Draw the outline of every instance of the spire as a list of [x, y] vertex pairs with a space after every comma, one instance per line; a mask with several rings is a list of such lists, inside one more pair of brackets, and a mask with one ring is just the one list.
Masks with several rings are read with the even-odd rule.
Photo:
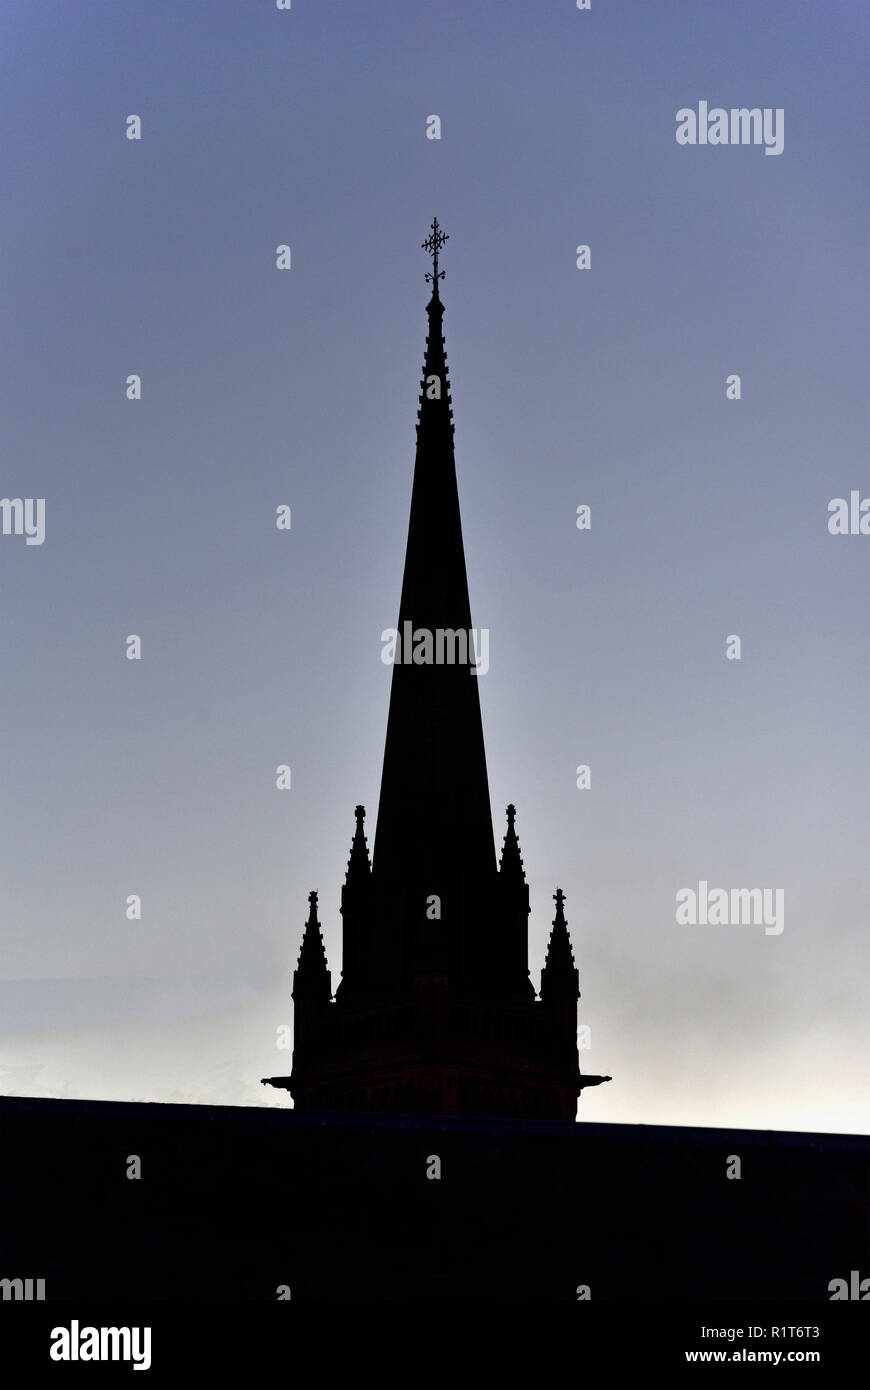
[[292, 996], [294, 1000], [301, 999], [329, 1003], [332, 997], [331, 979], [317, 915], [317, 893], [313, 891], [309, 895], [309, 915], [304, 930], [297, 968], [294, 972]]
[[[432, 252], [432, 296], [427, 307], [429, 325], [419, 403], [415, 468], [372, 871], [379, 893], [392, 896], [380, 910], [383, 923], [394, 910], [415, 915], [433, 893], [442, 898], [445, 929], [457, 931], [466, 951], [475, 952], [473, 916], [482, 916], [484, 895], [494, 888], [496, 864], [475, 655], [454, 456], [453, 427], [439, 285], [438, 253], [446, 239], [435, 218], [424, 248]], [[384, 966], [400, 943], [387, 940], [394, 928], [384, 925], [382, 936]], [[395, 933], [406, 930], [396, 918]]]
[[370, 876], [370, 864], [367, 843], [363, 826], [365, 815], [365, 809], [363, 805], [356, 805], [355, 810], [356, 826], [348, 862], [345, 883], [349, 884], [368, 880]]
[[541, 979], [541, 997], [544, 1002], [552, 999], [568, 997], [576, 1001], [579, 996], [579, 975], [576, 968], [564, 913], [565, 896], [560, 888], [554, 895], [556, 910]]
[[504, 838], [500, 862], [499, 871], [502, 882], [525, 883], [525, 876], [522, 858], [515, 829], [516, 808], [513, 804], [509, 804], [506, 809], [508, 824], [507, 832]]
[[529, 893], [511, 803], [498, 866], [496, 860], [480, 705], [479, 678], [488, 671], [489, 635], [472, 627], [454, 454], [454, 434], [443, 326], [440, 255], [447, 238], [435, 218], [423, 248], [430, 253], [428, 324], [416, 433], [416, 454], [398, 626], [384, 633], [384, 659], [394, 662], [373, 856], [370, 860], [360, 804], [341, 896], [343, 970], [334, 998], [313, 894], [294, 981], [294, 1050], [291, 1076], [264, 1080], [291, 1093], [295, 1107], [305, 1110], [344, 1108], [420, 1113], [575, 1118], [578, 1092], [610, 1078], [580, 1073], [577, 1033], [578, 978], [564, 916], [564, 893], [556, 890], [556, 911], [538, 1001], [528, 970]]

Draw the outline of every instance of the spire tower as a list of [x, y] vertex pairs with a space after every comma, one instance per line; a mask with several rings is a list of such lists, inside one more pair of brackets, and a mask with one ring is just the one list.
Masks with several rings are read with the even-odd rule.
[[580, 1089], [610, 1078], [582, 1076], [578, 1065], [576, 1022], [578, 982], [560, 893], [538, 1001], [528, 974], [529, 891], [510, 804], [500, 862], [496, 860], [478, 682], [488, 669], [488, 635], [473, 630], [456, 474], [453, 420], [444, 336], [439, 255], [448, 238], [434, 218], [423, 248], [432, 256], [428, 325], [419, 400], [409, 525], [393, 660], [381, 785], [371, 862], [364, 830], [364, 808], [359, 806], [341, 901], [343, 946], [342, 977], [333, 1002], [314, 893], [293, 986], [296, 1029], [292, 1075], [265, 1080], [291, 1091], [297, 1108], [574, 1118]]
[[[419, 401], [415, 463], [407, 541], [373, 860], [384, 951], [382, 978], [402, 990], [415, 970], [416, 937], [434, 938], [425, 916], [427, 902], [433, 895], [440, 899], [441, 945], [445, 968], [460, 969], [468, 989], [482, 988], [484, 912], [496, 889], [495, 852], [474, 645], [454, 454], [454, 431], [439, 289], [438, 252], [447, 239], [435, 219], [423, 247], [432, 253], [432, 295], [427, 308], [429, 326]], [[409, 915], [414, 923], [409, 952], [402, 952], [401, 941]]]

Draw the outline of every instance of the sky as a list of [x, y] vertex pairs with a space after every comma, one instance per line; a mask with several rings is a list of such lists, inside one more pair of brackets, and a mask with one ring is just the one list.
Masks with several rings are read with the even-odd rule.
[[[390, 692], [380, 633], [397, 622], [428, 296], [421, 243], [435, 215], [448, 233], [442, 293], [473, 623], [490, 631], [490, 667], [480, 687], [497, 845], [512, 801], [531, 894], [530, 963], [536, 985], [560, 886], [581, 980], [582, 1069], [614, 1078], [582, 1096], [578, 1118], [604, 1122], [868, 1132], [869, 536], [830, 534], [830, 499], [870, 496], [867, 403], [867, 9], [859, 3], [649, 0], [443, 2], [272, 0], [6, 0], [0, 12], [2, 497], [45, 499], [43, 544], [0, 534], [4, 745], [0, 830], [0, 1093], [20, 1095], [287, 1106], [260, 1078], [289, 1071], [290, 982], [313, 888], [335, 985], [340, 973], [339, 896], [359, 801], [372, 839]], [[782, 111], [782, 147], [677, 143], [677, 113], [700, 105]], [[676, 894], [718, 888], [782, 890], [783, 926], [676, 922]]]

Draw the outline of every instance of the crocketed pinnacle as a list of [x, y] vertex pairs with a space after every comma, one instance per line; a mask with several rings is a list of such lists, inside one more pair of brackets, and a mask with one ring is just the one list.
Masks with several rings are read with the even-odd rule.
[[364, 832], [365, 807], [358, 804], [355, 808], [356, 825], [346, 872], [346, 884], [350, 884], [368, 880], [370, 876], [370, 863], [367, 842]]
[[559, 994], [579, 997], [579, 976], [576, 968], [564, 913], [565, 896], [560, 888], [554, 895], [556, 910], [541, 979], [541, 994], [542, 1000]]
[[503, 882], [514, 882], [525, 883], [525, 878], [523, 862], [515, 829], [516, 808], [513, 804], [509, 804], [506, 809], [508, 825], [507, 831], [504, 838], [499, 867], [500, 876]]
[[313, 891], [309, 894], [309, 914], [305, 927], [297, 967], [294, 973], [292, 998], [318, 998], [328, 1002], [331, 998], [331, 978], [317, 915], [317, 893]]

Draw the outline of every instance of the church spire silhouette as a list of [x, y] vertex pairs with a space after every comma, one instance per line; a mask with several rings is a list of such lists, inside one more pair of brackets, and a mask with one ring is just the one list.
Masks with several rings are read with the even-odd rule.
[[[454, 455], [454, 429], [439, 291], [438, 251], [447, 239], [435, 219], [424, 247], [433, 253], [432, 296], [427, 307], [429, 326], [419, 401], [415, 463], [408, 534], [397, 630], [404, 649], [393, 671], [372, 870], [382, 891], [382, 911], [389, 922], [384, 941], [386, 975], [400, 968], [397, 934], [409, 907], [420, 919], [421, 935], [434, 937], [422, 916], [428, 897], [439, 897], [444, 964], [455, 972], [462, 955], [468, 981], [480, 964], [486, 898], [495, 892], [495, 851], [477, 675], [471, 670], [474, 657], [471, 614]], [[426, 638], [414, 640], [414, 634], [465, 634], [466, 650], [443, 652], [466, 660], [409, 662]], [[403, 984], [416, 969], [413, 941], [405, 955]]]
[[415, 461], [377, 819], [371, 861], [364, 831], [364, 808], [357, 805], [355, 830], [342, 893], [342, 977], [333, 1001], [314, 894], [294, 982], [295, 1033], [292, 1075], [264, 1080], [291, 1091], [297, 1107], [573, 1118], [581, 1088], [609, 1078], [581, 1076], [577, 1046], [577, 977], [560, 892], [538, 1001], [528, 971], [529, 894], [511, 804], [500, 860], [496, 859], [479, 694], [481, 635], [473, 631], [454, 455], [454, 430], [444, 337], [439, 254], [448, 238], [434, 218], [423, 247], [432, 257], [427, 335], [418, 408]]

